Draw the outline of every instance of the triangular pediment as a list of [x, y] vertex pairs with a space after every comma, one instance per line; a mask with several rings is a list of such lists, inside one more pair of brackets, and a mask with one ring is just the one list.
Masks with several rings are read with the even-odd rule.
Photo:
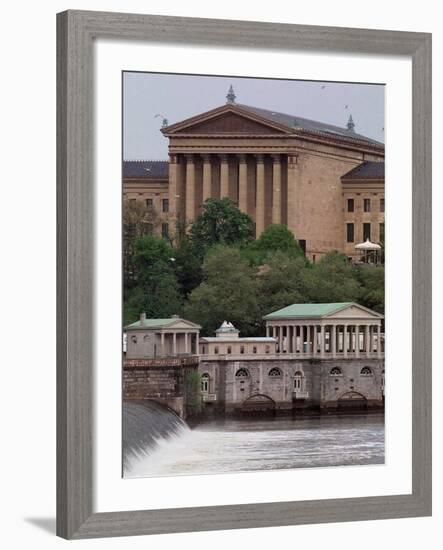
[[250, 113], [243, 109], [235, 105], [226, 105], [219, 108], [209, 111], [162, 129], [165, 136], [190, 135], [253, 135], [285, 134], [292, 133], [290, 129], [281, 124], [270, 122], [266, 119], [255, 114]]
[[190, 321], [182, 319], [178, 319], [173, 321], [169, 324], [165, 325], [164, 329], [167, 330], [174, 329], [198, 329], [202, 328], [198, 325]]
[[336, 311], [324, 316], [329, 319], [372, 319], [374, 320], [383, 318], [383, 316], [376, 312], [358, 304], [354, 303]]

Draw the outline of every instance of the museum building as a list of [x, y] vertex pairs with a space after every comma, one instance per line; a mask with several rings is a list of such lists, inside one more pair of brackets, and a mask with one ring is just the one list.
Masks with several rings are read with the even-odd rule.
[[352, 259], [359, 258], [354, 245], [366, 241], [380, 243], [384, 238], [384, 144], [356, 133], [352, 116], [344, 128], [287, 114], [238, 103], [231, 87], [226, 104], [160, 129], [169, 144], [169, 161], [144, 160], [123, 162], [123, 188], [125, 200], [143, 201], [154, 215], [152, 219], [152, 232], [173, 239], [177, 220], [189, 225], [197, 218], [206, 199], [229, 197], [254, 220], [256, 237], [270, 224], [285, 224], [295, 235], [307, 255], [312, 261], [331, 250], [338, 250]]

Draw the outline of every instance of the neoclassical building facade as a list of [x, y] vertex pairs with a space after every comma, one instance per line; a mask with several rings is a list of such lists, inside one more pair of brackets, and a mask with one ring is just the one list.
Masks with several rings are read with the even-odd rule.
[[159, 209], [160, 220], [155, 230], [158, 234], [171, 235], [178, 220], [190, 225], [202, 211], [202, 205], [206, 199], [228, 197], [253, 219], [258, 237], [269, 224], [285, 224], [300, 242], [308, 257], [313, 260], [332, 249], [347, 253], [351, 259], [355, 256], [353, 245], [369, 234], [377, 243], [380, 239], [380, 224], [384, 223], [384, 145], [355, 132], [352, 120], [343, 128], [283, 113], [237, 103], [233, 93], [229, 93], [227, 104], [160, 129], [169, 144], [169, 161], [126, 161], [123, 168], [125, 198], [129, 200], [143, 200]]

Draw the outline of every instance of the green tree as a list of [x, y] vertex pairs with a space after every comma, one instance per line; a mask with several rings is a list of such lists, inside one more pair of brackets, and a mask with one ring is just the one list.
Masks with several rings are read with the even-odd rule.
[[281, 251], [286, 253], [287, 255], [295, 257], [304, 257], [304, 254], [298, 242], [291, 231], [285, 225], [273, 224], [266, 228], [255, 243], [257, 249], [264, 252]]
[[187, 298], [191, 291], [201, 283], [203, 276], [202, 261], [199, 253], [191, 241], [186, 236], [180, 240], [178, 246], [173, 250], [174, 258], [174, 269], [180, 288], [183, 298]]
[[240, 211], [233, 201], [226, 197], [219, 199], [211, 198], [206, 200], [203, 206], [203, 211], [193, 224], [190, 231], [191, 240], [195, 246], [201, 250], [202, 256], [209, 247], [219, 243], [230, 244], [246, 242], [252, 240], [254, 236], [254, 226], [250, 217], [246, 214]]
[[134, 255], [133, 260], [137, 270], [137, 279], [135, 287], [126, 291], [124, 299], [125, 308], [124, 315], [126, 323], [137, 319], [140, 312], [144, 310], [149, 318], [162, 318], [181, 313], [182, 307], [182, 300], [176, 275], [174, 271], [173, 260], [173, 251], [169, 244], [162, 239], [154, 236], [141, 236], [134, 241]]
[[257, 278], [257, 287], [260, 312], [261, 317], [265, 315], [294, 303], [300, 303], [306, 301], [306, 291], [304, 277], [304, 272], [307, 268], [304, 258], [296, 257], [277, 250], [277, 251], [269, 255], [265, 265], [260, 268]]
[[355, 268], [357, 277], [361, 285], [361, 290], [359, 302], [363, 305], [378, 312], [379, 313], [384, 314], [385, 304], [385, 271], [383, 266], [372, 266], [368, 265], [366, 266], [360, 266]]
[[229, 320], [245, 335], [256, 334], [260, 323], [260, 314], [258, 306], [255, 281], [255, 272], [242, 257], [238, 249], [222, 245], [218, 245], [210, 250], [205, 259], [203, 268], [204, 272], [204, 281], [190, 295], [185, 308], [185, 317], [202, 326], [202, 334], [211, 336], [224, 320]]
[[312, 264], [304, 270], [304, 286], [306, 290], [306, 301], [317, 303], [339, 302], [352, 301], [358, 301], [361, 293], [361, 287], [355, 273], [354, 268], [349, 264], [346, 255], [334, 251], [325, 255], [316, 263]]

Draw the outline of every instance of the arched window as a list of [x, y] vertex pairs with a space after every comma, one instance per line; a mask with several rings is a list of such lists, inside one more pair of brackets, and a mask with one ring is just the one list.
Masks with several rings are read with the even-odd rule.
[[296, 371], [294, 375], [294, 390], [296, 391], [298, 390], [299, 392], [302, 388], [302, 384], [303, 374], [301, 371]]
[[235, 375], [236, 378], [248, 378], [249, 376], [249, 374], [247, 370], [242, 368], [238, 370]]
[[132, 335], [131, 338], [131, 342], [135, 344], [137, 344], [137, 337], [136, 335]]
[[366, 366], [361, 369], [360, 374], [363, 376], [372, 376], [372, 371], [370, 367], [369, 367]]
[[208, 393], [209, 391], [209, 378], [210, 378], [208, 373], [204, 373], [201, 377], [201, 391], [204, 393]]
[[342, 372], [340, 368], [338, 367], [333, 367], [330, 372], [330, 375], [333, 376], [342, 376]]
[[273, 368], [269, 371], [268, 376], [271, 377], [281, 377], [282, 375], [282, 373], [280, 369], [278, 368]]

